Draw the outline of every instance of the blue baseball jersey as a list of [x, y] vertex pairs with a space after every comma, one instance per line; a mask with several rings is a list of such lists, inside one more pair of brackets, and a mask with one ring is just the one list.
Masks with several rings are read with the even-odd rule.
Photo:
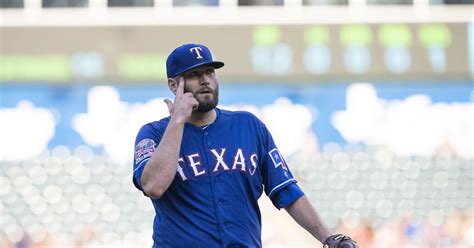
[[[186, 123], [184, 127], [183, 138], [178, 161], [176, 176], [166, 192], [158, 199], [151, 199], [156, 213], [153, 225], [153, 233], [154, 247], [261, 247], [261, 215], [257, 201], [263, 190], [277, 208], [282, 208], [292, 203], [304, 194], [297, 184], [284, 159], [281, 155], [265, 125], [257, 117], [247, 112], [215, 109], [217, 116], [215, 121], [207, 127], [199, 127]], [[140, 129], [135, 142], [133, 181], [136, 187], [141, 190], [141, 175], [146, 164], [159, 144], [169, 121], [169, 117], [145, 125]]]

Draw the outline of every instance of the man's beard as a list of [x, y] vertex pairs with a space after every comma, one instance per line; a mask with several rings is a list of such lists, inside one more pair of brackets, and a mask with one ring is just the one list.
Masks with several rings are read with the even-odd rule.
[[201, 100], [197, 99], [199, 104], [197, 109], [195, 111], [197, 112], [204, 113], [214, 109], [217, 106], [218, 102], [217, 96], [218, 95], [214, 94], [214, 99], [205, 100]]
[[188, 88], [187, 90], [185, 86], [184, 92], [190, 92], [192, 93], [194, 97], [198, 102], [199, 103], [198, 108], [193, 111], [203, 113], [207, 112], [216, 108], [218, 104], [218, 100], [219, 90], [217, 86], [215, 90], [211, 90], [212, 98], [210, 99], [202, 99], [202, 95], [201, 97], [199, 97], [199, 93], [191, 92]]

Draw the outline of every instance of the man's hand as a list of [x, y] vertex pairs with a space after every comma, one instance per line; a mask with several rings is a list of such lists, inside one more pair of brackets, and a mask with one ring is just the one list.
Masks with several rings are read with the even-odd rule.
[[189, 120], [193, 110], [198, 108], [199, 103], [194, 97], [192, 93], [188, 92], [184, 93], [184, 86], [185, 82], [183, 77], [180, 77], [179, 80], [176, 92], [175, 93], [175, 99], [173, 103], [169, 98], [164, 100], [168, 107], [171, 118], [175, 121], [183, 123]]
[[358, 246], [356, 242], [349, 237], [341, 234], [335, 234], [326, 239], [326, 240], [323, 247], [326, 248], [358, 248]]

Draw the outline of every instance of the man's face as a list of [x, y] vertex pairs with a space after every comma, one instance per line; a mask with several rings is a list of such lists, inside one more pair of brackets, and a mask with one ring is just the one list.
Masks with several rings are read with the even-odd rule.
[[198, 108], [194, 111], [201, 112], [207, 112], [217, 107], [218, 101], [219, 88], [218, 87], [218, 80], [215, 71], [214, 67], [210, 66], [201, 66], [186, 72], [182, 74], [185, 83], [184, 88], [184, 92], [190, 92], [195, 97], [199, 104]]

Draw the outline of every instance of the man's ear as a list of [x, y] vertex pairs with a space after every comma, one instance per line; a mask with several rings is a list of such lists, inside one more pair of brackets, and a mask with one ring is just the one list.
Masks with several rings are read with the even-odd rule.
[[168, 78], [168, 86], [171, 91], [175, 94], [176, 94], [176, 91], [178, 87], [178, 83], [175, 79], [171, 78]]

